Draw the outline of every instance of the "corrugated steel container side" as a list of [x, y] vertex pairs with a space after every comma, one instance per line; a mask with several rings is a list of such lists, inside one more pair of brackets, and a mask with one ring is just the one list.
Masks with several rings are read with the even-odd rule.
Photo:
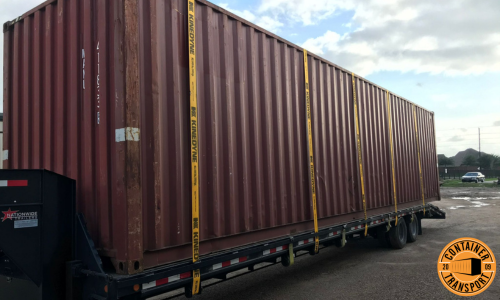
[[[307, 176], [307, 145], [302, 50], [204, 1], [199, 1], [196, 12], [201, 204], [201, 252], [206, 253], [303, 230], [306, 223], [312, 220], [309, 182]], [[188, 107], [188, 81], [186, 1], [155, 1], [144, 14], [142, 28], [152, 44], [144, 46], [143, 61], [152, 65], [144, 65], [144, 78], [151, 78], [151, 83], [143, 79], [145, 94], [152, 94], [152, 101], [145, 104], [142, 125], [156, 130], [143, 130], [144, 176], [149, 178], [144, 184], [143, 194], [146, 208], [144, 220], [146, 250], [156, 254], [145, 258], [147, 266], [190, 257], [191, 223], [189, 142], [190, 134]], [[350, 72], [309, 54], [309, 65], [313, 126], [314, 152], [320, 224], [331, 224], [350, 213], [363, 216], [356, 151], [353, 103], [352, 77]], [[368, 210], [393, 206], [386, 91], [360, 78], [356, 78], [360, 109], [360, 119]], [[394, 146], [398, 168], [398, 203], [421, 201], [417, 153], [412, 110], [413, 104], [394, 95], [392, 115], [398, 142]], [[155, 197], [147, 196], [153, 190]]]
[[352, 85], [351, 76], [344, 71], [308, 55], [308, 59], [313, 128], [314, 154], [315, 163], [318, 209], [319, 218], [355, 212], [361, 209], [357, 163], [356, 140], [354, 121], [354, 110], [352, 94]]
[[[28, 13], [5, 32], [4, 73], [5, 149], [9, 151], [7, 168], [46, 168], [76, 179], [78, 183], [78, 208], [86, 216], [91, 234], [103, 256], [111, 257], [120, 273], [131, 273], [191, 256], [191, 198], [187, 4], [185, 0], [151, 1], [125, 0], [106, 1], [52, 0]], [[196, 12], [201, 219], [201, 253], [204, 254], [312, 229], [312, 211], [309, 179], [303, 56], [302, 49], [205, 1], [197, 1]], [[310, 53], [308, 57], [319, 224], [325, 226], [363, 217], [354, 117], [352, 73]], [[385, 89], [356, 76], [367, 205], [369, 216], [394, 210], [389, 135], [394, 139], [398, 204], [408, 207], [422, 202], [413, 104], [395, 95], [390, 94], [393, 130], [389, 132]], [[439, 198], [437, 178], [433, 114], [416, 106], [426, 201]]]
[[361, 79], [356, 79], [357, 94], [359, 99], [360, 129], [362, 141], [365, 187], [367, 198], [367, 208], [372, 209], [394, 205], [393, 197], [391, 160], [390, 151], [388, 110], [385, 91], [378, 87]]
[[436, 151], [437, 147], [436, 142], [436, 138], [434, 114], [430, 114], [425, 110], [419, 107], [416, 107], [418, 131], [419, 133], [419, 139], [422, 164], [422, 171], [424, 182], [424, 188], [425, 198], [440, 197], [440, 193], [439, 186], [434, 183], [439, 182], [438, 162]]
[[4, 168], [3, 167], [3, 162], [5, 155], [9, 155], [8, 154], [3, 152], [3, 113], [0, 113], [0, 151], [2, 156], [0, 159], [0, 169]]
[[[78, 210], [85, 214], [90, 232], [103, 255], [114, 257], [118, 267], [133, 269], [126, 261], [141, 262], [142, 254], [141, 244], [130, 245], [135, 220], [141, 215], [142, 206], [134, 207], [125, 201], [127, 197], [126, 181], [129, 176], [124, 161], [134, 161], [123, 156], [126, 151], [123, 143], [115, 143], [115, 129], [131, 127], [125, 117], [123, 79], [120, 74], [125, 74], [123, 41], [125, 37], [122, 27], [114, 24], [123, 23], [124, 9], [120, 1], [91, 1], [75, 0], [57, 1], [51, 0], [27, 13], [15, 24], [6, 24], [4, 35], [4, 101], [5, 123], [4, 150], [9, 151], [8, 159], [4, 160], [5, 168], [22, 169], [45, 168], [76, 179], [78, 183], [77, 188]], [[135, 240], [139, 241], [143, 238], [139, 225]]]

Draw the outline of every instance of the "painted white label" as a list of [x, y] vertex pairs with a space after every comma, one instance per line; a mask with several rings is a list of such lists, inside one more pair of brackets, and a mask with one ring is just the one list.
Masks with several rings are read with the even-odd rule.
[[115, 138], [116, 142], [130, 141], [134, 141], [138, 142], [140, 139], [140, 129], [138, 128], [126, 127], [127, 128], [116, 129], [115, 132]]
[[100, 61], [99, 42], [98, 40], [96, 49], [97, 51], [97, 71], [96, 80], [97, 96], [96, 94], [97, 100], [97, 123], [99, 126], [100, 122], [100, 78]]
[[9, 151], [7, 150], [3, 150], [3, 160], [8, 160]]
[[83, 89], [85, 89], [85, 51], [86, 50], [82, 49], [82, 68], [83, 72], [82, 76], [83, 74], [82, 81]]

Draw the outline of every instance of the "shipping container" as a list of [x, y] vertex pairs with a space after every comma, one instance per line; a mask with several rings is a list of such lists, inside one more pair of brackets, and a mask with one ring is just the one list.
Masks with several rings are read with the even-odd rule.
[[[0, 113], [0, 150], [4, 149], [3, 148], [3, 113]], [[4, 168], [3, 167], [3, 162], [4, 158], [3, 157], [4, 153], [2, 153], [2, 158], [0, 162], [0, 169]]]
[[[4, 169], [47, 169], [76, 180], [77, 211], [84, 215], [89, 233], [101, 257], [110, 260], [119, 274], [134, 274], [155, 267], [192, 258], [192, 194], [190, 77], [190, 49], [195, 54], [198, 130], [200, 254], [202, 258], [209, 254], [314, 230], [314, 205], [320, 229], [331, 226], [406, 209], [440, 199], [433, 113], [308, 51], [305, 58], [303, 49], [205, 0], [197, 0], [195, 7], [195, 40], [190, 41], [187, 0], [140, 1], [136, 0], [49, 0], [4, 26]], [[306, 101], [306, 89], [310, 98], [310, 113]], [[314, 165], [311, 179], [310, 162]], [[308, 131], [308, 115], [312, 121]]]

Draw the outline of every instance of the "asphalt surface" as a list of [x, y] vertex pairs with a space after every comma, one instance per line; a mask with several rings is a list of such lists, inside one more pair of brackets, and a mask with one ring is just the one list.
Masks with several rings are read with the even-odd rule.
[[[319, 254], [314, 256], [306, 255], [297, 258], [293, 266], [286, 268], [279, 264], [260, 271], [254, 272], [204, 289], [202, 294], [193, 298], [198, 300], [222, 299], [385, 299], [462, 299], [447, 290], [440, 282], [437, 271], [437, 260], [442, 249], [452, 240], [462, 237], [473, 237], [485, 242], [491, 249], [498, 260], [500, 256], [500, 189], [484, 188], [442, 188], [442, 201], [433, 203], [447, 212], [447, 220], [422, 220], [423, 235], [419, 236], [415, 243], [407, 244], [404, 249], [396, 250], [381, 247], [376, 239], [371, 238], [349, 241], [345, 248], [328, 247], [321, 250]], [[490, 287], [481, 294], [473, 297], [475, 299], [500, 299], [500, 279], [497, 275]], [[158, 300], [183, 292], [179, 290], [153, 299]], [[174, 299], [185, 299], [184, 295]]]

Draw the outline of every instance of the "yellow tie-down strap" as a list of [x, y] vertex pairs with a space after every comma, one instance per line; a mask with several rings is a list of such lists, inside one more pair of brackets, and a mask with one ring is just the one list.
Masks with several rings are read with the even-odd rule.
[[395, 167], [393, 145], [392, 125], [391, 110], [391, 104], [390, 100], [389, 93], [390, 92], [386, 91], [387, 109], [388, 126], [389, 134], [390, 147], [391, 161], [392, 178], [393, 188], [393, 198], [395, 207], [396, 219], [395, 225], [397, 226], [398, 222], [397, 209], [397, 203], [396, 184]]
[[[196, 64], [195, 23], [195, 0], [187, 0], [188, 6], [188, 19], [189, 61], [190, 96], [190, 109], [191, 147], [191, 162], [192, 184], [192, 241], [193, 263], [199, 262], [200, 231], [199, 233], [199, 216], [200, 212], [199, 207], [199, 190], [198, 141], [198, 123], [197, 100]], [[200, 270], [198, 269], [193, 270], [193, 281], [192, 294], [198, 294], [200, 290], [200, 285], [201, 281], [200, 274]]]
[[304, 63], [305, 83], [306, 105], [307, 119], [308, 133], [309, 155], [309, 163], [310, 181], [312, 196], [313, 210], [314, 220], [315, 242], [315, 253], [318, 253], [319, 249], [318, 223], [317, 212], [316, 194], [314, 162], [313, 155], [313, 149], [312, 126], [311, 113], [310, 96], [308, 74], [308, 63], [307, 50], [304, 49]]
[[415, 105], [413, 105], [413, 109], [415, 128], [416, 139], [418, 158], [419, 169], [420, 181], [421, 188], [423, 207], [424, 205], [423, 211], [425, 216], [425, 198], [424, 185], [422, 171], [421, 160], [420, 147], [418, 131], [417, 120], [416, 110]]
[[[365, 195], [364, 179], [363, 168], [362, 151], [361, 147], [360, 130], [358, 112], [358, 106], [356, 92], [355, 77], [353, 72], [352, 75], [352, 83], [353, 93], [354, 115], [356, 131], [357, 147], [358, 156], [359, 168], [361, 183], [361, 187], [363, 207], [365, 220], [367, 220], [367, 215]], [[368, 227], [367, 223], [365, 221], [365, 236], [367, 235], [367, 231]]]

